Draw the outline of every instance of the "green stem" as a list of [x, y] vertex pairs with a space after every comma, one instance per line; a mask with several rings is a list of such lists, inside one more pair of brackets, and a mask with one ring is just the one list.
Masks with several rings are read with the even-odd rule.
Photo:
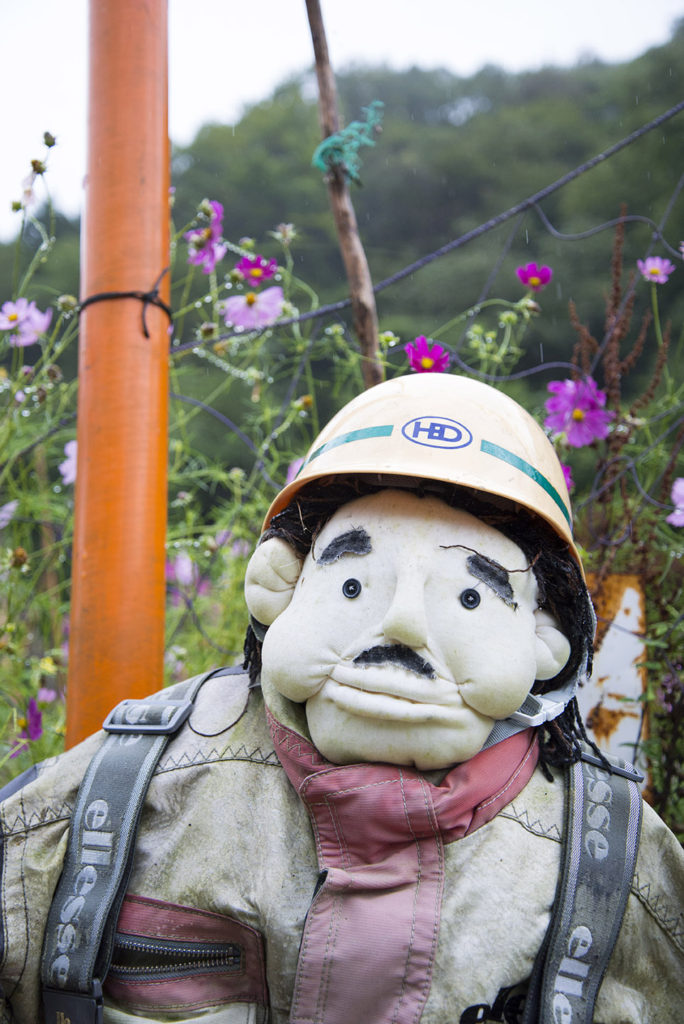
[[465, 321], [474, 319], [477, 316], [484, 310], [488, 308], [498, 306], [503, 308], [516, 310], [519, 304], [508, 301], [496, 298], [497, 299], [490, 299], [474, 305], [441, 325], [435, 330], [431, 332], [431, 337], [437, 339], [456, 325]]
[[[658, 348], [661, 349], [664, 343], [660, 319], [657, 292], [658, 285], [654, 282], [651, 283], [651, 300], [654, 318], [654, 327]], [[664, 369], [663, 377], [666, 385], [668, 394], [672, 394], [672, 379], [669, 370], [668, 364], [666, 363]]]

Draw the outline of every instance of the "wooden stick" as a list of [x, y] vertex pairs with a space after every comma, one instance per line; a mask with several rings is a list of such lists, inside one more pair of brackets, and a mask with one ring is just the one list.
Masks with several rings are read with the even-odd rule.
[[[122, 297], [93, 302], [82, 310], [79, 352], [78, 448], [67, 708], [67, 746], [72, 745], [99, 727], [107, 711], [123, 697], [142, 697], [163, 685], [168, 371], [168, 317], [158, 306]], [[90, 0], [90, 69], [85, 223], [80, 300], [104, 293], [151, 291], [169, 263], [168, 220], [169, 160], [167, 98], [167, 0]], [[160, 295], [165, 300], [165, 278]]]
[[[328, 189], [342, 256], [350, 289], [353, 326], [361, 347], [363, 380], [367, 388], [381, 382], [384, 376], [379, 356], [377, 312], [369, 267], [360, 237], [356, 218], [348, 187], [340, 168], [332, 168], [327, 178]], [[319, 93], [319, 116], [323, 138], [333, 135], [340, 127], [335, 79], [330, 62], [322, 14], [319, 0], [306, 0], [308, 17], [313, 44]]]

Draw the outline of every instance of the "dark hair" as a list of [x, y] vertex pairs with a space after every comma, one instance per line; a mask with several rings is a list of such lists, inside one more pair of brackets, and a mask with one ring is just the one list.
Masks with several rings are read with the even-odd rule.
[[[524, 552], [537, 579], [540, 607], [549, 611], [557, 620], [571, 644], [571, 653], [567, 665], [554, 678], [537, 685], [535, 692], [541, 693], [557, 688], [574, 675], [588, 676], [591, 670], [594, 622], [590, 599], [581, 572], [566, 543], [542, 520], [524, 508], [493, 496], [483, 500], [481, 492], [437, 482], [411, 480], [411, 490], [419, 497], [430, 495], [439, 497], [451, 507], [463, 509], [508, 537]], [[284, 510], [275, 516], [262, 538], [278, 537], [284, 539], [303, 557], [307, 555], [321, 530], [338, 508], [352, 500], [402, 483], [393, 478], [391, 485], [371, 477], [358, 476], [317, 481], [303, 487]], [[586, 734], [577, 703], [574, 697], [557, 718], [541, 726], [539, 736], [542, 768], [548, 764], [558, 766], [574, 763], [580, 758], [582, 740], [598, 751]], [[257, 686], [261, 665], [261, 642], [251, 625], [245, 640], [244, 665], [249, 671], [252, 684]]]

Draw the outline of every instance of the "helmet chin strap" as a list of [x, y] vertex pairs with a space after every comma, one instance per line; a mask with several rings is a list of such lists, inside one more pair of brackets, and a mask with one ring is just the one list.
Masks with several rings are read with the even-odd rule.
[[[527, 728], [537, 727], [558, 717], [575, 695], [579, 686], [589, 677], [591, 658], [591, 643], [585, 636], [581, 659], [574, 673], [562, 686], [543, 694], [528, 694], [520, 708], [508, 717], [495, 723], [482, 749], [485, 749]], [[596, 614], [587, 595], [589, 615], [591, 622], [591, 635], [593, 636], [596, 626]]]
[[576, 677], [567, 682], [564, 686], [544, 694], [529, 694], [519, 709], [507, 718], [496, 722], [482, 749], [485, 749], [527, 728], [539, 726], [554, 719], [561, 714], [576, 692], [578, 683]]

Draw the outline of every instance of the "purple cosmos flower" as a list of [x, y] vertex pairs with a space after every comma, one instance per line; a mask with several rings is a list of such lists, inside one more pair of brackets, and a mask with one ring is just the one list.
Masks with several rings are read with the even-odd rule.
[[561, 466], [567, 488], [569, 492], [574, 486], [571, 467], [561, 463]]
[[36, 700], [32, 697], [29, 702], [25, 716], [19, 719], [19, 723], [21, 727], [21, 731], [18, 735], [18, 739], [25, 740], [12, 752], [11, 757], [13, 758], [28, 749], [28, 741], [34, 741], [40, 738], [43, 732], [42, 725], [42, 714], [38, 707]]
[[287, 485], [292, 483], [296, 478], [302, 466], [304, 461], [303, 457], [300, 457], [293, 460], [288, 466], [285, 484]]
[[52, 310], [41, 312], [34, 302], [21, 297], [14, 302], [8, 301], [4, 303], [0, 312], [0, 330], [11, 330], [16, 331], [9, 338], [10, 345], [17, 347], [25, 347], [37, 341], [39, 336], [48, 329], [52, 316]]
[[16, 512], [19, 503], [17, 499], [14, 499], [0, 506], [0, 529], [2, 529], [10, 523]]
[[671, 671], [664, 678], [661, 686], [655, 695], [662, 710], [668, 713], [673, 711], [675, 702], [679, 703], [682, 686], [681, 671], [682, 673], [682, 664], [676, 663]]
[[51, 308], [41, 313], [32, 301], [29, 305], [29, 315], [26, 327], [22, 327], [20, 333], [24, 335], [24, 339], [15, 343], [19, 345], [27, 345], [38, 339], [36, 338], [47, 331], [52, 319], [52, 312]]
[[66, 458], [63, 462], [59, 464], [58, 468], [65, 485], [70, 485], [75, 483], [77, 471], [77, 441], [73, 440], [66, 443], [64, 447]]
[[437, 343], [430, 344], [425, 336], [417, 336], [413, 342], [403, 346], [409, 361], [410, 368], [416, 372], [424, 372], [441, 373], [447, 370], [450, 358], [449, 352]]
[[186, 587], [190, 586], [194, 586], [199, 582], [200, 576], [199, 569], [187, 552], [180, 552], [172, 562], [168, 562], [166, 571], [167, 579]]
[[573, 447], [582, 447], [607, 436], [609, 422], [614, 418], [615, 413], [604, 408], [606, 400], [605, 392], [600, 391], [592, 377], [584, 380], [551, 381], [546, 388], [555, 396], [545, 401], [545, 407], [549, 415], [544, 422], [545, 427], [557, 433], [564, 433], [568, 444]]
[[520, 266], [516, 270], [517, 275], [523, 285], [530, 288], [532, 291], [537, 292], [547, 285], [551, 280], [553, 272], [551, 268], [547, 266], [538, 266], [536, 262], [531, 262], [524, 266]]
[[211, 211], [209, 225], [206, 227], [193, 229], [185, 234], [185, 238], [189, 245], [188, 264], [200, 266], [205, 274], [213, 273], [217, 262], [221, 260], [225, 254], [227, 247], [224, 243], [220, 242], [223, 220], [223, 205], [216, 201], [210, 201], [208, 205]]
[[216, 548], [221, 548], [228, 544], [234, 536], [231, 530], [221, 530], [216, 535], [213, 542]]
[[671, 273], [675, 270], [675, 266], [667, 259], [659, 257], [649, 257], [644, 260], [637, 260], [637, 266], [644, 279], [657, 284], [661, 284], [666, 283]]
[[224, 306], [224, 318], [227, 326], [239, 327], [248, 329], [262, 327], [274, 322], [282, 313], [284, 302], [283, 289], [277, 285], [266, 289], [260, 293], [249, 291], [245, 295], [232, 297], [226, 300]]
[[274, 259], [267, 260], [262, 256], [257, 254], [253, 256], [245, 256], [238, 263], [235, 268], [245, 279], [251, 287], [257, 287], [265, 281], [273, 277], [277, 270], [277, 261]]
[[235, 558], [245, 557], [250, 553], [251, 549], [249, 544], [245, 539], [235, 538], [231, 530], [221, 530], [215, 537], [212, 545], [210, 541], [210, 547], [214, 547], [218, 549], [226, 547], [230, 542], [230, 554]]
[[679, 477], [674, 482], [671, 493], [671, 499], [675, 507], [674, 511], [666, 517], [666, 521], [672, 525], [678, 527], [684, 527], [684, 477]]
[[182, 594], [189, 595], [194, 592], [198, 597], [209, 592], [210, 585], [208, 580], [202, 578], [199, 567], [187, 552], [181, 551], [173, 560], [166, 563], [166, 580], [170, 584], [169, 591], [172, 596], [172, 604], [177, 605], [182, 599]]

